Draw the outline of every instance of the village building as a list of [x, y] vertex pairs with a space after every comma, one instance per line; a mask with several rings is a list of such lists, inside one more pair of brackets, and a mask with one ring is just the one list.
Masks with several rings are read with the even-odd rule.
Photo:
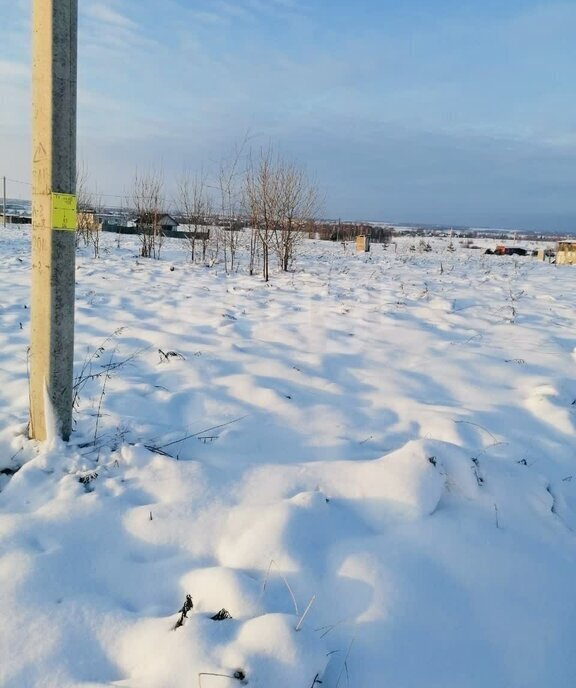
[[556, 264], [576, 264], [576, 241], [560, 241], [557, 246], [556, 260]]

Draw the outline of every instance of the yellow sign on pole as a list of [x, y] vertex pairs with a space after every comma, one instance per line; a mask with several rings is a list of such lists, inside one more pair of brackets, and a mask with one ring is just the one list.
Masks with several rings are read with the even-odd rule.
[[59, 193], [52, 193], [52, 228], [56, 229], [74, 231], [77, 229], [77, 200], [75, 195]]

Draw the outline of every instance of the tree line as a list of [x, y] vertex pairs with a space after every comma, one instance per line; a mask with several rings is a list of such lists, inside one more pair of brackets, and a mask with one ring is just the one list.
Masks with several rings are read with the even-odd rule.
[[[229, 160], [221, 161], [213, 178], [203, 173], [183, 172], [177, 181], [175, 197], [168, 203], [166, 196], [164, 176], [160, 168], [136, 172], [125, 204], [139, 221], [140, 256], [147, 258], [160, 258], [164, 237], [161, 221], [166, 214], [177, 215], [179, 223], [186, 227], [185, 234], [191, 262], [201, 260], [209, 264], [222, 261], [227, 272], [233, 272], [237, 267], [239, 249], [245, 244], [248, 252], [248, 271], [252, 275], [260, 271], [265, 281], [270, 279], [271, 261], [276, 259], [279, 270], [289, 271], [293, 266], [300, 242], [313, 231], [320, 206], [318, 187], [301, 166], [282, 156], [271, 147], [245, 153], [245, 146], [239, 146]], [[93, 247], [95, 257], [99, 250], [99, 232], [93, 230], [93, 217], [104, 209], [100, 195], [87, 192], [87, 176], [85, 171], [79, 171], [77, 179], [79, 222], [77, 241]]]

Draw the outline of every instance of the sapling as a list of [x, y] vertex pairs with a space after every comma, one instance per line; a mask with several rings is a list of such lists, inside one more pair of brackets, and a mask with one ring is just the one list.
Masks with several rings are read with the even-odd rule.
[[194, 263], [196, 256], [196, 240], [201, 237], [203, 249], [203, 260], [205, 255], [205, 245], [209, 231], [206, 227], [207, 218], [212, 215], [211, 201], [206, 190], [206, 177], [202, 174], [192, 177], [189, 171], [185, 171], [178, 184], [178, 201], [183, 218], [188, 229], [185, 236], [187, 241], [190, 254], [190, 261]]
[[240, 181], [243, 175], [242, 166], [242, 160], [249, 136], [247, 132], [241, 144], [236, 146], [231, 157], [220, 161], [216, 183], [219, 194], [221, 222], [222, 226], [218, 228], [216, 233], [220, 235], [223, 250], [224, 264], [226, 274], [232, 273], [237, 270], [236, 257], [240, 244], [242, 234], [238, 225], [238, 218], [240, 211], [240, 201], [242, 193], [240, 187]]
[[163, 213], [162, 207], [164, 203], [163, 194], [163, 186], [164, 182], [162, 171], [152, 169], [144, 173], [136, 171], [133, 183], [131, 203], [136, 212], [140, 229], [139, 235], [141, 246], [140, 256], [144, 258], [152, 258], [159, 259], [163, 240], [162, 228], [159, 223]]
[[123, 361], [118, 362], [111, 366], [103, 366], [103, 370], [93, 374], [92, 367], [105, 351], [108, 344], [116, 337], [123, 333], [126, 327], [120, 327], [115, 330], [111, 336], [107, 337], [92, 353], [88, 352], [81, 369], [79, 375], [75, 378], [73, 388], [73, 407], [76, 407], [79, 399], [79, 393], [88, 381], [98, 378], [106, 372], [117, 369], [134, 358], [145, 349], [136, 352]]
[[[95, 427], [93, 441], [95, 446], [96, 445], [98, 433], [99, 421], [101, 416], [101, 412], [103, 400], [105, 393], [107, 381], [111, 378], [110, 374], [106, 372], [103, 377], [103, 382], [96, 415]], [[115, 351], [115, 349], [111, 354], [108, 366], [109, 368], [112, 364]]]

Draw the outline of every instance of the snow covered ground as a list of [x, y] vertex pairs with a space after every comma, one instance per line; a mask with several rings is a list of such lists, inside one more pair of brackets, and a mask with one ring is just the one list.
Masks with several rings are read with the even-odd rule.
[[[434, 239], [432, 253], [410, 252], [410, 238], [363, 255], [337, 244], [306, 242], [295, 273], [274, 275], [269, 285], [242, 272], [226, 277], [221, 267], [189, 266], [184, 245], [169, 241], [160, 261], [137, 259], [137, 238], [106, 235], [100, 259], [81, 254], [77, 263], [76, 430], [70, 443], [37, 444], [26, 439], [30, 261], [28, 229], [11, 228], [0, 236], [0, 470], [0, 685], [5, 688], [126, 686], [132, 688], [230, 687], [305, 688], [572, 688], [576, 683], [576, 443], [576, 267], [547, 265], [530, 258], [488, 256]], [[233, 618], [212, 620], [224, 608]], [[183, 615], [188, 594], [194, 607]]]

